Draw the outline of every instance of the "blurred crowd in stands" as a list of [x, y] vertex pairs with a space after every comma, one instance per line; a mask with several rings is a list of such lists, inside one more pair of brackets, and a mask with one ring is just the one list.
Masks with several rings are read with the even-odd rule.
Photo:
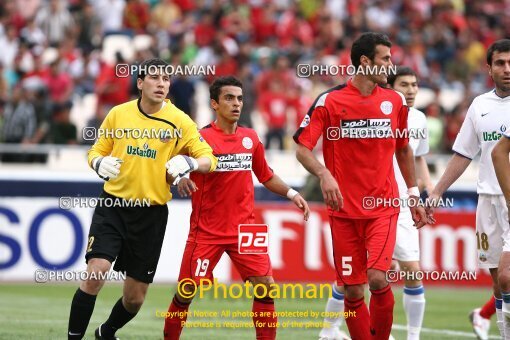
[[[493, 41], [510, 36], [510, 0], [279, 0], [197, 0], [11, 0], [0, 2], [0, 141], [4, 143], [20, 143], [83, 144], [82, 136], [70, 114], [74, 105], [87, 95], [94, 94], [97, 101], [87, 125], [98, 126], [110, 108], [138, 95], [134, 77], [122, 78], [115, 75], [115, 63], [134, 63], [150, 57], [159, 57], [175, 65], [215, 65], [215, 76], [234, 74], [244, 83], [244, 107], [241, 124], [252, 126], [254, 120], [263, 123], [265, 136], [261, 136], [267, 148], [292, 149], [291, 137], [316, 96], [326, 89], [346, 81], [347, 77], [317, 75], [307, 78], [296, 77], [296, 65], [303, 63], [349, 65], [351, 42], [364, 31], [376, 31], [388, 34], [393, 43], [392, 60], [394, 64], [411, 66], [419, 75], [420, 87], [431, 89], [437, 98], [421, 108], [428, 116], [432, 152], [449, 152], [473, 97], [490, 89], [492, 85], [486, 69], [486, 49]], [[211, 81], [212, 77], [173, 77], [169, 97], [178, 107], [195, 119], [197, 105], [195, 100], [197, 83]], [[103, 43], [108, 36], [119, 34], [132, 38], [142, 34], [148, 36], [151, 42], [147, 48], [137, 50], [129, 61], [121, 48], [115, 56], [115, 62], [106, 62], [102, 56]], [[437, 99], [443, 90], [453, 90], [463, 94], [459, 104], [447, 109]]]

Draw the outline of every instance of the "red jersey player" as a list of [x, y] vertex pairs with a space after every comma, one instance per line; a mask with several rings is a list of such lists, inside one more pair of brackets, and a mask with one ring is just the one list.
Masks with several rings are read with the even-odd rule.
[[[182, 178], [178, 184], [179, 194], [192, 196], [192, 212], [190, 220], [190, 231], [182, 261], [179, 281], [192, 278], [198, 285], [201, 279], [208, 279], [212, 281], [212, 272], [223, 253], [227, 253], [244, 280], [249, 280], [253, 285], [262, 284], [266, 286], [265, 292], [269, 292], [273, 281], [269, 254], [238, 254], [238, 224], [254, 224], [254, 188], [252, 178], [252, 170], [259, 181], [270, 191], [289, 198], [304, 212], [304, 219], [308, 220], [309, 208], [306, 201], [294, 190], [289, 187], [275, 174], [266, 162], [264, 148], [255, 131], [238, 125], [243, 103], [241, 82], [233, 77], [222, 77], [214, 81], [210, 88], [211, 105], [216, 113], [216, 121], [200, 130], [202, 136], [212, 148], [218, 159], [216, 171], [209, 176], [199, 176], [191, 175], [190, 179]], [[258, 327], [262, 324], [276, 324], [277, 319], [274, 313], [274, 301], [268, 294], [264, 297], [253, 301], [253, 318], [257, 339], [275, 339], [276, 328]], [[165, 320], [164, 339], [179, 339], [187, 313], [174, 313], [187, 311], [192, 299], [176, 293], [169, 308], [169, 317]], [[260, 316], [261, 312], [271, 312], [263, 314], [272, 316]], [[262, 296], [263, 292], [257, 292], [257, 296]]]
[[[396, 235], [396, 224], [400, 206], [390, 205], [399, 195], [393, 167], [393, 154], [395, 154], [412, 200], [416, 203], [419, 193], [415, 180], [413, 155], [406, 138], [397, 138], [397, 130], [404, 132], [407, 128], [407, 118], [408, 110], [404, 97], [396, 91], [378, 86], [387, 82], [387, 74], [382, 71], [392, 65], [390, 51], [391, 43], [385, 35], [376, 33], [365, 33], [353, 43], [351, 54], [352, 64], [358, 69], [379, 69], [377, 74], [357, 74], [345, 84], [331, 89], [320, 95], [310, 109], [294, 137], [298, 144], [296, 156], [306, 169], [319, 178], [324, 199], [328, 207], [333, 244], [337, 284], [345, 287], [345, 312], [355, 312], [356, 316], [345, 319], [351, 336], [355, 340], [380, 339], [387, 340], [390, 334], [393, 318], [394, 297], [385, 275], [391, 264]], [[423, 207], [411, 208], [412, 215], [418, 229], [428, 221]], [[321, 135], [324, 135], [323, 146], [325, 167], [316, 159], [312, 151]], [[371, 292], [370, 313], [364, 301], [364, 284], [368, 282]]]

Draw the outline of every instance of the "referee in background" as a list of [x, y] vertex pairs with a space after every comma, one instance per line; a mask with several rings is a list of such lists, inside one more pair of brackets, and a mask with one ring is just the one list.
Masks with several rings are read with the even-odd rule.
[[[115, 260], [114, 270], [125, 272], [127, 277], [124, 283], [123, 294], [114, 306], [108, 319], [95, 330], [95, 339], [116, 339], [115, 333], [135, 316], [143, 304], [148, 287], [155, 275], [166, 228], [168, 213], [167, 202], [171, 200], [170, 183], [178, 177], [196, 170], [202, 173], [214, 172], [217, 162], [210, 146], [202, 139], [194, 122], [166, 98], [170, 87], [170, 76], [165, 71], [168, 64], [161, 59], [149, 59], [140, 64], [137, 79], [137, 86], [141, 94], [141, 98], [113, 107], [101, 125], [99, 137], [88, 153], [88, 163], [105, 182], [102, 198], [120, 199], [124, 202], [150, 200], [150, 206], [97, 206], [93, 214], [85, 256], [89, 278], [81, 283], [72, 300], [68, 329], [68, 339], [80, 339], [84, 336], [93, 311], [97, 295], [104, 284], [103, 273], [107, 273]], [[142, 138], [135, 139], [136, 135], [118, 133], [130, 129], [142, 130]], [[147, 136], [150, 132], [164, 130], [169, 134], [156, 138]]]

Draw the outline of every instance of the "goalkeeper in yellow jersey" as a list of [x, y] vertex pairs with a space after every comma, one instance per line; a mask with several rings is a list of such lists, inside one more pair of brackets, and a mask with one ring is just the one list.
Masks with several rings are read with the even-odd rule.
[[143, 304], [148, 287], [153, 281], [159, 259], [168, 217], [167, 201], [171, 200], [170, 185], [176, 178], [193, 171], [206, 173], [214, 171], [217, 161], [210, 146], [201, 137], [194, 122], [166, 98], [170, 87], [170, 76], [165, 72], [168, 65], [161, 59], [149, 59], [138, 66], [137, 86], [141, 94], [140, 98], [114, 107], [106, 117], [98, 132], [98, 139], [88, 153], [88, 164], [105, 182], [101, 198], [120, 203], [112, 206], [97, 206], [92, 217], [85, 258], [87, 265], [88, 279], [81, 283], [72, 300], [68, 329], [68, 339], [83, 339], [93, 311], [97, 295], [104, 284], [104, 276], [115, 261], [114, 270], [126, 273], [122, 296], [114, 306], [108, 319], [95, 330], [95, 339], [116, 339], [115, 333], [135, 316]]

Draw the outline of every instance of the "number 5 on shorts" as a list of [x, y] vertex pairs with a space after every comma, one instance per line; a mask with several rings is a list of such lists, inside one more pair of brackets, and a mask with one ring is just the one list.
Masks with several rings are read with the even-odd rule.
[[342, 275], [348, 276], [352, 274], [352, 265], [349, 263], [352, 262], [352, 256], [343, 256], [342, 259]]

